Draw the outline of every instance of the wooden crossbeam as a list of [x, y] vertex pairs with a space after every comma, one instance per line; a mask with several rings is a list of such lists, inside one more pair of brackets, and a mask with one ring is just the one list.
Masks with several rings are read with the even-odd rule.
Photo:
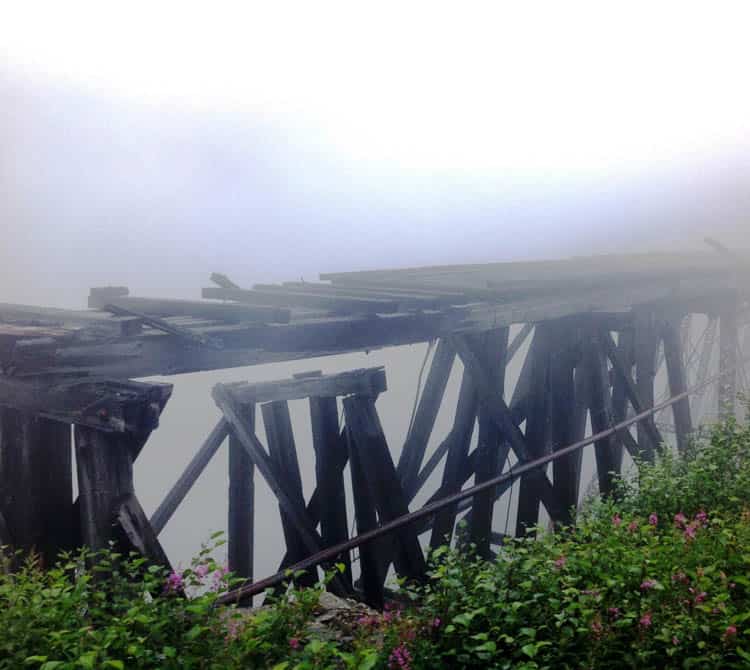
[[356, 286], [341, 287], [329, 284], [310, 282], [286, 282], [282, 285], [272, 284], [255, 284], [253, 288], [258, 290], [283, 294], [291, 292], [336, 296], [347, 298], [364, 298], [385, 300], [397, 303], [399, 311], [409, 309], [436, 309], [450, 304], [456, 300], [449, 296], [431, 295], [427, 292], [420, 293], [416, 291], [410, 292], [406, 290], [382, 288], [363, 288]]
[[[234, 433], [230, 432], [229, 436], [228, 471], [229, 480], [227, 520], [227, 558], [230, 571], [236, 576], [252, 580], [254, 573], [255, 506], [254, 464]], [[239, 406], [249, 432], [255, 430], [255, 404]]]
[[[673, 321], [667, 321], [663, 325], [661, 334], [662, 338], [666, 363], [670, 396], [676, 396], [687, 390], [687, 386], [680, 335], [678, 328]], [[692, 432], [692, 425], [689, 398], [687, 397], [672, 406], [673, 416], [678, 449], [683, 453], [688, 445], [689, 437]]]
[[299, 307], [320, 308], [343, 314], [392, 313], [398, 311], [398, 302], [393, 300], [371, 297], [360, 297], [324, 292], [315, 293], [306, 291], [270, 290], [255, 289], [249, 290], [206, 287], [202, 291], [202, 298], [228, 300], [259, 305], [271, 305], [277, 307]]
[[224, 385], [237, 400], [246, 403], [254, 402], [259, 403], [281, 400], [285, 401], [313, 397], [334, 397], [352, 394], [375, 396], [387, 389], [385, 371], [383, 367], [374, 367], [327, 375], [306, 376], [277, 381], [253, 383], [241, 382]]
[[26, 380], [0, 375], [0, 406], [9, 407], [62, 422], [91, 427], [107, 432], [122, 432], [139, 433], [157, 426], [161, 409], [172, 391], [172, 384], [134, 382], [103, 379], [78, 379], [71, 381], [40, 379], [33, 378]]
[[[524, 437], [520, 430], [513, 420], [511, 412], [504, 400], [493, 387], [482, 366], [462, 336], [452, 336], [451, 340], [453, 345], [477, 387], [480, 403], [486, 407], [491, 418], [500, 428], [505, 438], [509, 440], [511, 446], [518, 460], [522, 462], [531, 460], [532, 456]], [[551, 518], [557, 522], [566, 522], [569, 518], [569, 513], [561, 504], [555, 492], [551, 483], [544, 472], [536, 471], [532, 476], [537, 486], [539, 494]]]
[[171, 564], [136, 496], [132, 493], [127, 493], [119, 500], [115, 502], [115, 519], [131, 546], [145, 557], [149, 559], [152, 564], [160, 565], [171, 571]]

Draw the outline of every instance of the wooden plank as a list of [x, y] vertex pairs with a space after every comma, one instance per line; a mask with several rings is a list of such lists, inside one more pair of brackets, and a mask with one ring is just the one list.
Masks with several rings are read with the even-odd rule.
[[[613, 361], [614, 378], [612, 384], [612, 404], [613, 420], [616, 425], [626, 420], [627, 410], [627, 401], [626, 380], [632, 380], [632, 370], [634, 362], [634, 334], [632, 330], [622, 331], [618, 334], [615, 356], [625, 374], [617, 374], [617, 365]], [[636, 444], [632, 437], [629, 429], [625, 429], [617, 434], [616, 438], [619, 442], [619, 452], [616, 457], [621, 465], [624, 445], [630, 452]], [[608, 352], [614, 341], [606, 337], [599, 337], [606, 351]], [[600, 334], [604, 332], [604, 328], [599, 330]], [[632, 455], [638, 452], [637, 447]]]
[[[594, 333], [585, 351], [587, 366], [590, 376], [590, 399], [589, 403], [592, 428], [594, 433], [602, 432], [612, 427], [613, 423], [613, 414], [609, 378], [606, 361], [606, 354], [605, 349], [599, 337]], [[595, 442], [594, 448], [597, 467], [600, 495], [609, 496], [613, 491], [614, 477], [620, 470], [619, 454], [615, 437], [609, 436]]]
[[115, 539], [113, 524], [117, 510], [116, 504], [126, 496], [134, 493], [131, 449], [129, 443], [132, 437], [117, 433], [107, 433], [84, 426], [75, 426], [75, 445], [80, 505], [80, 524], [83, 543], [95, 551], [107, 548], [109, 542]]
[[[680, 334], [677, 323], [673, 320], [664, 322], [662, 329], [662, 338], [666, 363], [670, 395], [674, 396], [686, 392], [687, 388]], [[692, 422], [690, 412], [689, 398], [686, 397], [672, 405], [673, 416], [678, 449], [683, 453], [687, 447], [692, 431]]]
[[233, 323], [257, 321], [273, 323], [288, 323], [290, 319], [290, 310], [263, 305], [256, 305], [155, 298], [146, 298], [130, 296], [117, 298], [100, 298], [96, 296], [89, 296], [89, 307], [96, 309], [101, 309], [106, 305], [110, 305], [134, 312], [151, 316], [161, 317], [170, 316], [192, 316]]
[[[348, 529], [347, 506], [344, 483], [343, 470], [348, 458], [346, 441], [339, 429], [337, 401], [335, 397], [311, 397], [309, 401], [313, 443], [316, 456], [316, 479], [321, 501], [320, 520], [321, 533], [324, 547], [334, 546], [347, 540], [349, 536]], [[346, 552], [336, 557], [335, 562], [344, 565], [343, 579], [348, 586], [352, 584], [350, 555]]]
[[[475, 483], [479, 484], [497, 475], [507, 456], [508, 446], [499, 427], [492, 419], [485, 406], [480, 406], [478, 414], [478, 441], [475, 466]], [[504, 392], [506, 360], [508, 343], [508, 327], [484, 333], [477, 337], [476, 346], [477, 357], [484, 363], [485, 372], [496, 393], [503, 397]], [[490, 490], [474, 497], [469, 523], [469, 538], [479, 556], [490, 558], [490, 541], [494, 503], [494, 491]]]
[[150, 561], [154, 565], [160, 565], [171, 571], [172, 567], [169, 560], [139, 502], [133, 492], [125, 495], [115, 503], [115, 518], [130, 545]]
[[158, 403], [166, 395], [171, 394], [172, 384], [164, 384], [94, 379], [75, 379], [71, 381], [39, 379], [23, 380], [0, 375], [0, 406], [11, 407], [32, 414], [36, 414], [65, 423], [71, 423], [113, 432], [138, 432], [147, 423], [158, 425], [159, 410]]
[[[462, 336], [452, 336], [451, 340], [456, 350], [477, 387], [480, 404], [486, 407], [490, 415], [500, 428], [504, 436], [509, 442], [518, 460], [523, 462], [531, 459], [531, 453], [523, 435], [513, 419], [512, 413], [502, 397], [493, 388], [481, 364], [465, 341]], [[551, 483], [543, 471], [538, 470], [531, 476], [535, 478], [541, 499], [553, 521], [565, 523], [569, 522], [569, 513], [561, 504], [555, 492]]]
[[[287, 494], [297, 509], [304, 510], [305, 504], [299, 467], [287, 401], [272, 401], [261, 406], [271, 462]], [[294, 523], [287, 513], [284, 506], [279, 506], [283, 531], [288, 552], [294, 564], [306, 557], [305, 544]], [[294, 580], [302, 586], [313, 586], [317, 581], [317, 571], [313, 570]]]
[[[371, 494], [365, 466], [362, 460], [362, 453], [354, 444], [353, 438], [347, 428], [346, 434], [347, 446], [349, 457], [357, 533], [361, 534], [373, 530], [377, 527], [377, 520], [375, 504]], [[359, 549], [359, 560], [361, 572], [360, 580], [365, 602], [373, 608], [382, 609], [384, 604], [384, 587], [386, 561], [381, 558], [381, 551], [384, 545], [383, 540], [379, 539], [362, 545]]]
[[[400, 484], [372, 398], [356, 396], [349, 396], [343, 400], [346, 424], [350, 437], [350, 448], [359, 458], [367, 478], [370, 495], [374, 501], [382, 524], [409, 513], [406, 497]], [[397, 542], [394, 563], [398, 575], [414, 580], [422, 580], [426, 572], [425, 560], [414, 529], [408, 526], [393, 534]]]
[[[550, 397], [549, 374], [552, 345], [552, 324], [542, 323], [537, 325], [533, 346], [526, 355], [530, 360], [530, 388], [527, 403], [525, 441], [531, 459], [545, 455], [547, 451], [547, 439], [550, 416]], [[529, 473], [521, 477], [519, 485], [519, 494], [516, 527], [516, 535], [522, 537], [538, 525], [540, 498], [537, 485], [538, 479]]]
[[455, 358], [455, 352], [451, 346], [445, 339], [441, 339], [438, 343], [426, 381], [420, 397], [418, 405], [398, 462], [397, 472], [405, 490], [411, 489], [422, 465], [423, 459], [445, 391]]
[[210, 280], [218, 286], [222, 288], [231, 289], [237, 289], [241, 287], [232, 281], [225, 275], [221, 273], [212, 273], [210, 276]]
[[398, 311], [409, 309], [437, 309], [452, 302], [452, 298], [437, 296], [432, 296], [427, 293], [409, 292], [405, 290], [371, 289], [362, 289], [358, 287], [340, 287], [329, 284], [305, 282], [286, 282], [282, 285], [268, 284], [254, 284], [253, 289], [269, 292], [280, 293], [306, 293], [354, 298], [364, 298], [385, 300], [395, 302], [398, 306]]
[[43, 566], [51, 567], [60, 551], [71, 549], [73, 545], [71, 431], [69, 425], [55, 422], [9, 408], [0, 408], [0, 510], [7, 525], [7, 532], [14, 541], [14, 547], [26, 553], [33, 552], [38, 553]]
[[719, 372], [722, 376], [718, 383], [718, 411], [721, 416], [736, 417], [737, 381], [737, 370], [739, 345], [738, 312], [737, 297], [722, 304], [719, 313]]
[[[229, 434], [228, 472], [229, 478], [228, 503], [228, 568], [236, 576], [252, 580], [254, 573], [254, 541], [255, 501], [254, 464], [234, 433]], [[255, 432], [255, 404], [239, 407], [249, 431]]]
[[259, 305], [271, 305], [277, 307], [299, 307], [320, 308], [341, 314], [394, 313], [398, 311], [398, 301], [379, 298], [368, 298], [322, 292], [316, 293], [301, 291], [229, 289], [208, 287], [202, 289], [202, 298], [228, 300]]
[[[449, 446], [440, 489], [442, 497], [457, 492], [465, 482], [461, 474], [469, 454], [470, 445], [475, 426], [479, 404], [476, 390], [469, 374], [464, 369], [452, 429], [446, 441]], [[437, 514], [434, 522], [430, 544], [433, 549], [443, 544], [450, 544], [456, 518], [456, 507], [448, 507]]]
[[262, 403], [272, 401], [302, 399], [310, 397], [333, 397], [354, 394], [376, 396], [387, 389], [385, 371], [382, 366], [327, 375], [307, 377], [295, 377], [290, 379], [268, 382], [251, 383], [243, 382], [225, 385], [237, 400], [246, 403]]
[[200, 447], [176, 482], [151, 517], [150, 523], [157, 535], [162, 531], [212, 458], [229, 434], [229, 425], [223, 417], [216, 425]]

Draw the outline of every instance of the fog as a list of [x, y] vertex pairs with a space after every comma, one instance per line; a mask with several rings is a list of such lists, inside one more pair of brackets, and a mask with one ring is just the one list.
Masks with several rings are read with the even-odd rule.
[[[677, 3], [633, 4], [611, 16], [596, 3], [575, 3], [556, 9], [531, 3], [526, 10], [462, 5], [460, 13], [420, 2], [407, 9], [386, 3], [366, 10], [333, 3], [306, 9], [280, 2], [275, 9], [219, 3], [200, 13], [186, 3], [134, 4], [122, 16], [96, 3], [26, 4], [8, 11], [0, 31], [0, 301], [82, 308], [91, 285], [127, 285], [132, 294], [196, 298], [212, 271], [227, 273], [239, 285], [317, 277], [319, 272], [568, 256], [577, 254], [703, 248], [706, 234], [732, 245], [744, 245], [750, 206], [750, 98], [744, 83], [748, 49], [742, 34], [747, 12], [742, 5], [702, 13]], [[136, 488], [147, 512], [151, 512], [217, 419], [209, 388], [218, 381], [274, 379], [302, 370], [385, 365], [390, 389], [377, 403], [395, 457], [406, 432], [425, 345], [369, 353], [176, 377], [174, 396], [136, 468]], [[172, 560], [185, 562], [212, 530], [224, 528], [226, 509], [226, 453], [220, 452], [162, 536]], [[277, 509], [266, 490], [259, 497], [257, 574], [272, 572], [282, 549]], [[307, 495], [311, 492], [312, 449], [302, 404], [293, 415]], [[444, 435], [452, 418], [457, 387], [450, 384], [432, 444]]]

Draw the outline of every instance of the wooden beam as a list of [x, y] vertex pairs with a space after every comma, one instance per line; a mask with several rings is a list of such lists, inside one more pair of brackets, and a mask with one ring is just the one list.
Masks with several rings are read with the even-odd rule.
[[238, 401], [246, 403], [261, 403], [280, 400], [291, 400], [312, 397], [334, 397], [352, 394], [375, 396], [387, 389], [385, 371], [383, 367], [374, 367], [321, 376], [299, 377], [277, 381], [253, 383], [242, 382], [225, 385]]
[[[409, 512], [405, 495], [398, 479], [386, 440], [372, 398], [356, 396], [349, 396], [343, 400], [346, 424], [350, 437], [350, 448], [359, 458], [366, 476], [370, 495], [376, 506], [381, 523], [391, 521]], [[414, 528], [408, 526], [393, 534], [397, 542], [394, 563], [397, 572], [400, 576], [419, 581], [425, 577], [426, 565]]]
[[221, 418], [188, 464], [185, 469], [152, 516], [150, 522], [157, 535], [162, 531], [212, 458], [229, 434], [229, 426], [225, 419]]
[[[464, 485], [465, 479], [460, 475], [468, 459], [469, 451], [479, 405], [476, 390], [469, 374], [464, 369], [452, 428], [446, 441], [448, 445], [446, 460], [440, 490], [442, 494], [449, 495], [458, 491]], [[430, 544], [433, 549], [443, 544], [450, 544], [456, 518], [456, 507], [449, 507], [438, 513], [435, 517]]]
[[139, 502], [134, 494], [128, 493], [115, 503], [115, 518], [131, 547], [150, 560], [151, 564], [163, 566], [171, 571], [171, 564]]
[[[485, 405], [480, 405], [478, 415], [479, 432], [475, 468], [475, 483], [480, 483], [494, 477], [503, 466], [508, 450], [508, 446], [500, 428], [493, 420]], [[483, 362], [485, 372], [496, 393], [503, 397], [504, 393], [506, 361], [508, 342], [508, 327], [484, 333], [477, 337], [476, 346], [477, 358]], [[490, 538], [492, 530], [492, 519], [495, 500], [492, 489], [474, 497], [472, 511], [469, 524], [469, 538], [479, 556], [490, 558]]]
[[[234, 433], [230, 432], [229, 439], [228, 470], [229, 481], [228, 500], [228, 566], [230, 571], [238, 576], [252, 581], [254, 573], [254, 541], [255, 503], [254, 464]], [[249, 431], [255, 432], [255, 405], [250, 404], [239, 408], [244, 418]]]
[[[662, 337], [668, 377], [670, 396], [681, 394], [687, 390], [687, 386], [680, 335], [678, 325], [673, 321], [665, 321], [662, 327]], [[690, 412], [689, 398], [686, 397], [672, 405], [673, 416], [678, 449], [684, 453], [687, 447], [692, 430], [692, 422]]]
[[[634, 314], [635, 338], [635, 359], [637, 396], [641, 409], [639, 410], [631, 397], [631, 403], [637, 413], [654, 406], [654, 387], [656, 354], [659, 340], [655, 325], [655, 314], [648, 310], [636, 310]], [[660, 447], [661, 441], [654, 440], [657, 430], [652, 419], [646, 419], [638, 424], [637, 431], [637, 441], [646, 458], [652, 459], [655, 451]]]
[[70, 426], [8, 408], [0, 408], [0, 511], [7, 525], [7, 534], [14, 539], [14, 547], [19, 550], [38, 553], [43, 566], [51, 567], [61, 551], [71, 549], [73, 544], [71, 432]]
[[734, 417], [736, 413], [737, 375], [739, 340], [738, 320], [737, 316], [738, 306], [736, 297], [732, 300], [727, 301], [721, 306], [719, 320], [719, 372], [722, 376], [718, 383], [718, 409], [721, 416]]
[[370, 298], [324, 292], [314, 293], [305, 291], [273, 290], [261, 290], [229, 289], [208, 287], [202, 289], [202, 298], [228, 300], [259, 305], [271, 305], [277, 307], [303, 307], [325, 309], [336, 313], [344, 314], [395, 313], [398, 309], [398, 301], [379, 298]]
[[225, 274], [219, 273], [212, 273], [210, 276], [210, 280], [218, 286], [222, 288], [229, 289], [239, 289], [240, 286], [231, 281]]
[[36, 414], [64, 423], [71, 423], [111, 432], [136, 432], [142, 430], [144, 425], [158, 425], [160, 410], [159, 404], [171, 393], [172, 385], [126, 381], [77, 379], [70, 381], [39, 379], [23, 380], [0, 375], [0, 406], [9, 407], [31, 414]]
[[[348, 529], [347, 506], [343, 474], [343, 470], [348, 458], [346, 441], [340, 432], [336, 397], [311, 397], [309, 401], [313, 443], [316, 456], [316, 479], [321, 501], [320, 520], [321, 533], [324, 547], [330, 547], [347, 540], [349, 536]], [[348, 587], [352, 583], [351, 563], [349, 553], [345, 552], [337, 557], [334, 562], [344, 564], [343, 578]]]
[[151, 316], [163, 317], [170, 316], [193, 316], [228, 322], [243, 322], [258, 321], [272, 323], [288, 323], [290, 319], [290, 310], [262, 305], [256, 305], [183, 300], [175, 299], [147, 298], [130, 296], [117, 298], [90, 296], [88, 303], [90, 308], [101, 309], [106, 305], [111, 305], [130, 311]]
[[[627, 415], [627, 408], [628, 394], [626, 386], [629, 380], [632, 387], [632, 370], [634, 362], [634, 333], [632, 329], [619, 332], [616, 350], [612, 348], [617, 365], [610, 356], [615, 374], [612, 384], [612, 411], [614, 424], [618, 424], [624, 421]], [[638, 453], [637, 445], [628, 428], [617, 434], [616, 438], [619, 442], [618, 451], [616, 458], [618, 463], [622, 464], [623, 447], [627, 447], [632, 456]], [[600, 341], [608, 354], [614, 342], [608, 335], [605, 329], [600, 329]], [[622, 373], [618, 373], [618, 363]], [[632, 392], [636, 392], [633, 387]]]
[[[512, 414], [504, 400], [493, 388], [483, 367], [462, 336], [452, 336], [451, 340], [453, 345], [477, 387], [480, 404], [486, 407], [492, 419], [500, 428], [504, 436], [509, 442], [519, 461], [524, 462], [532, 459], [531, 452], [522, 433], [514, 421]], [[537, 470], [532, 476], [535, 480], [543, 503], [553, 521], [565, 523], [569, 521], [569, 512], [561, 504], [549, 480], [543, 471]]]
[[[297, 509], [305, 510], [305, 503], [299, 466], [287, 401], [274, 401], [261, 405], [270, 458], [280, 481]], [[294, 563], [306, 557], [305, 544], [292, 519], [288, 516], [284, 507], [280, 505], [281, 522], [288, 553]], [[301, 586], [313, 586], [317, 581], [317, 570], [312, 570], [296, 580]]]
[[268, 284], [254, 284], [254, 289], [268, 292], [283, 293], [307, 293], [355, 298], [364, 298], [385, 300], [395, 302], [398, 306], [399, 311], [409, 309], [437, 309], [453, 302], [450, 298], [432, 295], [426, 292], [422, 293], [396, 289], [392, 290], [385, 288], [378, 289], [354, 287], [340, 287], [329, 284], [305, 282], [286, 282], [282, 285]]
[[433, 357], [431, 366], [411, 425], [400, 456], [397, 471], [405, 490], [411, 489], [422, 465], [423, 459], [445, 391], [455, 358], [455, 352], [452, 347], [445, 339], [440, 339]]

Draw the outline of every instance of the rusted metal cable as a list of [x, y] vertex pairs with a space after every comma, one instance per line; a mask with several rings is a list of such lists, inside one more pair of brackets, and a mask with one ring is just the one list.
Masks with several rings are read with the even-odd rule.
[[377, 528], [360, 534], [335, 546], [322, 550], [291, 566], [286, 570], [263, 579], [231, 590], [217, 598], [216, 604], [229, 604], [256, 595], [289, 579], [289, 574], [306, 570], [336, 558], [339, 554], [348, 551], [396, 530], [430, 516], [443, 509], [491, 489], [504, 482], [511, 481], [536, 468], [543, 467], [557, 459], [567, 455], [614, 434], [620, 432], [714, 383], [726, 375], [736, 372], [740, 365], [722, 372], [683, 392], [603, 431], [592, 435], [548, 455], [518, 465], [511, 470], [472, 487], [428, 504], [420, 509], [388, 522]]

